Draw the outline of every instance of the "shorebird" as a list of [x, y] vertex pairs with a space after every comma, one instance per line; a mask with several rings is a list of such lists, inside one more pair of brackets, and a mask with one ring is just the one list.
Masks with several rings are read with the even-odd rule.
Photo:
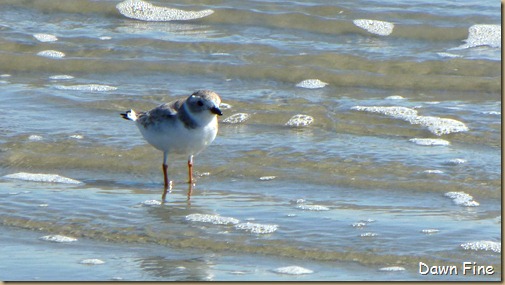
[[221, 99], [217, 93], [209, 90], [198, 90], [185, 99], [181, 99], [163, 104], [151, 110], [137, 113], [133, 109], [120, 114], [125, 119], [134, 121], [136, 125], [147, 142], [157, 149], [163, 151], [163, 162], [162, 167], [164, 178], [164, 184], [165, 188], [162, 198], [165, 198], [167, 189], [171, 188], [172, 182], [168, 180], [167, 173], [167, 159], [170, 154], [180, 154], [188, 156], [188, 183], [192, 186], [194, 181], [193, 174], [193, 156], [198, 154], [214, 141], [218, 131], [218, 123], [217, 116], [221, 116], [222, 112], [219, 107]]

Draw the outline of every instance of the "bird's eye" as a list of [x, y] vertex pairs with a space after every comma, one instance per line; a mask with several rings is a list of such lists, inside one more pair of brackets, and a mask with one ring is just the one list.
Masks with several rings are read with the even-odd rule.
[[203, 106], [204, 105], [202, 101], [198, 101], [197, 104], [199, 106]]

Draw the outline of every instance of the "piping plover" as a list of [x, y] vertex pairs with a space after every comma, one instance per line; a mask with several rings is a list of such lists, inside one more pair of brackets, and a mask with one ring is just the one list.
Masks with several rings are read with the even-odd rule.
[[166, 191], [171, 185], [167, 177], [167, 159], [169, 154], [180, 154], [188, 156], [188, 172], [190, 185], [194, 184], [192, 171], [193, 163], [193, 156], [199, 153], [207, 147], [216, 137], [218, 130], [218, 123], [217, 116], [221, 116], [222, 113], [219, 107], [221, 100], [218, 94], [209, 90], [200, 90], [195, 92], [187, 98], [178, 100], [163, 104], [149, 111], [137, 113], [132, 110], [120, 114], [125, 119], [134, 121], [136, 125], [147, 142], [159, 150], [163, 151], [163, 162], [162, 166], [164, 178], [165, 191], [163, 197], [164, 198]]

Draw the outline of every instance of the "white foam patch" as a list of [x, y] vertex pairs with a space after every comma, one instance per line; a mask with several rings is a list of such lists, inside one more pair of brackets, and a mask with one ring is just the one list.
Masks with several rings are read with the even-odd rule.
[[117, 90], [117, 87], [107, 85], [95, 84], [83, 84], [79, 85], [67, 85], [69, 86], [61, 85], [55, 85], [54, 88], [61, 90], [83, 91], [99, 92], [103, 92]]
[[377, 113], [398, 119], [403, 119], [401, 120], [409, 121], [413, 117], [419, 116], [417, 110], [405, 107], [397, 106], [352, 106], [351, 110], [361, 111], [373, 113]]
[[445, 134], [460, 132], [465, 132], [469, 130], [467, 126], [462, 122], [453, 119], [430, 116], [419, 116], [417, 110], [405, 107], [397, 106], [354, 106], [350, 108], [352, 110], [382, 114], [393, 118], [403, 120], [413, 124], [417, 124], [427, 128], [432, 133], [438, 136]]
[[461, 244], [461, 247], [466, 250], [483, 251], [491, 251], [499, 253], [501, 253], [501, 242], [497, 242], [484, 240], [482, 241], [478, 241]]
[[222, 110], [231, 109], [232, 107], [233, 106], [227, 103], [220, 103], [219, 108]]
[[389, 96], [384, 99], [388, 100], [402, 100], [406, 99], [402, 96], [398, 95], [391, 95], [393, 96]]
[[113, 38], [109, 36], [102, 36], [98, 38], [101, 40], [110, 40]]
[[81, 261], [80, 260], [80, 264], [93, 265], [100, 265], [105, 263], [105, 262], [99, 259], [85, 259]]
[[264, 181], [268, 181], [272, 180], [276, 178], [276, 176], [263, 176], [259, 178], [259, 180]]
[[65, 57], [65, 53], [59, 51], [53, 50], [43, 50], [45, 51], [38, 52], [37, 55], [39, 56], [51, 58], [61, 58]]
[[194, 222], [198, 222], [209, 223], [218, 225], [237, 224], [240, 222], [239, 220], [231, 217], [225, 217], [218, 215], [205, 214], [201, 214], [195, 213], [197, 214], [191, 214], [186, 216], [186, 220]]
[[140, 0], [126, 0], [116, 5], [116, 7], [121, 14], [129, 18], [146, 21], [164, 21], [185, 20], [189, 20], [201, 18], [208, 16], [214, 13], [214, 11], [209, 9], [205, 10], [197, 11], [185, 11], [183, 10], [156, 6], [144, 1]]
[[46, 236], [40, 237], [39, 239], [46, 241], [54, 242], [59, 243], [68, 243], [77, 241], [77, 239], [76, 238], [60, 235], [48, 235]]
[[309, 125], [313, 123], [314, 119], [312, 116], [301, 114], [297, 114], [289, 119], [287, 123], [285, 125], [293, 127], [304, 127]]
[[330, 209], [328, 207], [320, 205], [314, 205], [300, 204], [296, 206], [297, 209], [309, 211], [329, 211]]
[[13, 179], [36, 182], [48, 182], [52, 183], [75, 184], [82, 184], [83, 182], [55, 174], [28, 173], [24, 172], [18, 172], [20, 173], [16, 173], [3, 176], [4, 178]]
[[[211, 53], [211, 55], [216, 56], [231, 56], [231, 54], [230, 53], [218, 52], [214, 52], [216, 53]], [[227, 79], [226, 81], [231, 81], [231, 79]]]
[[67, 75], [52, 75], [54, 76], [50, 76], [49, 79], [56, 80], [67, 80], [75, 78], [73, 77], [75, 76]]
[[444, 174], [444, 172], [440, 170], [424, 170], [423, 173], [430, 174]]
[[469, 207], [475, 207], [480, 205], [477, 201], [473, 200], [472, 196], [464, 192], [448, 192], [443, 195], [453, 200], [453, 202], [457, 205]]
[[431, 116], [418, 116], [409, 123], [413, 124], [417, 124], [421, 125], [425, 127], [432, 133], [439, 136], [445, 134], [455, 133], [460, 132], [464, 132], [469, 130], [467, 126], [463, 123], [459, 121], [453, 119], [447, 118], [443, 118]]
[[456, 165], [465, 164], [467, 161], [465, 159], [457, 158], [456, 159], [452, 159], [448, 160], [445, 164], [452, 165]]
[[76, 139], [80, 140], [84, 138], [82, 135], [76, 134], [74, 135], [70, 135], [69, 138]]
[[35, 141], [39, 141], [43, 140], [43, 137], [39, 135], [30, 135], [28, 138], [28, 140]]
[[441, 56], [439, 57], [448, 58], [460, 58], [464, 56], [460, 55], [451, 53], [443, 52], [438, 52], [437, 55]]
[[38, 41], [43, 42], [53, 42], [58, 40], [59, 39], [55, 36], [51, 34], [38, 33], [33, 35]]
[[313, 273], [313, 270], [308, 269], [303, 267], [297, 266], [289, 266], [285, 267], [280, 267], [273, 270], [273, 272], [280, 274], [296, 275], [311, 274]]
[[325, 86], [329, 84], [318, 79], [306, 79], [308, 80], [304, 80], [296, 84], [296, 87], [298, 87], [310, 89], [317, 89], [325, 87]]
[[141, 204], [145, 206], [160, 206], [162, 204], [161, 201], [155, 200], [147, 200], [141, 203]]
[[354, 25], [367, 31], [373, 34], [384, 36], [388, 36], [392, 33], [394, 28], [394, 24], [389, 22], [375, 20], [365, 19], [356, 19], [354, 20], [353, 21]]
[[392, 266], [390, 267], [385, 267], [378, 269], [381, 271], [405, 271], [405, 268], [400, 266]]
[[250, 115], [246, 113], [237, 113], [230, 116], [223, 120], [224, 123], [235, 124], [241, 123], [249, 119], [250, 117]]
[[490, 115], [494, 115], [501, 116], [501, 112], [499, 111], [483, 111], [482, 114]]
[[432, 234], [437, 233], [441, 230], [435, 229], [425, 229], [421, 230], [422, 233], [427, 234]]
[[409, 139], [409, 141], [414, 143], [418, 145], [427, 146], [445, 146], [450, 145], [450, 142], [446, 140], [440, 139], [422, 138], [412, 138], [414, 139]]
[[264, 224], [246, 222], [246, 223], [235, 224], [235, 228], [257, 234], [267, 234], [275, 232], [278, 228], [278, 225], [270, 224]]
[[360, 228], [364, 227], [368, 224], [364, 222], [355, 222], [357, 223], [353, 223], [352, 226], [352, 227], [359, 228]]
[[371, 219], [366, 219], [368, 220], [363, 220], [356, 222], [352, 224], [352, 227], [358, 228], [362, 228], [366, 226], [371, 223], [375, 222], [375, 220]]
[[378, 236], [378, 234], [370, 232], [366, 232], [368, 233], [364, 233], [360, 234], [360, 237], [374, 237]]
[[467, 39], [464, 41], [467, 43], [457, 48], [459, 49], [470, 48], [480, 46], [489, 46], [495, 48], [501, 48], [501, 25], [476, 24], [469, 28], [469, 34]]
[[9, 192], [9, 195], [13, 195], [26, 194], [30, 193], [30, 191], [23, 191], [21, 192]]

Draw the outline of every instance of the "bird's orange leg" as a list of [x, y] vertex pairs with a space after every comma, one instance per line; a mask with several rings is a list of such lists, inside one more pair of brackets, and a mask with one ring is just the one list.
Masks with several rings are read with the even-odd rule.
[[162, 165], [163, 170], [164, 180], [164, 184], [165, 188], [168, 188], [169, 184], [168, 178], [167, 175], [167, 170], [168, 166], [165, 164]]
[[162, 201], [165, 201], [166, 196], [168, 188], [169, 188], [167, 174], [167, 165], [165, 164], [162, 165], [164, 177], [164, 190], [162, 196]]
[[191, 184], [193, 184], [193, 155], [190, 155], [188, 159], [188, 173], [189, 179], [188, 183]]
[[164, 178], [164, 190], [162, 196], [162, 201], [165, 201], [166, 195], [168, 190], [172, 188], [171, 181], [168, 180], [167, 169], [168, 168], [167, 163], [167, 152], [164, 152], [164, 158], [162, 166]]

